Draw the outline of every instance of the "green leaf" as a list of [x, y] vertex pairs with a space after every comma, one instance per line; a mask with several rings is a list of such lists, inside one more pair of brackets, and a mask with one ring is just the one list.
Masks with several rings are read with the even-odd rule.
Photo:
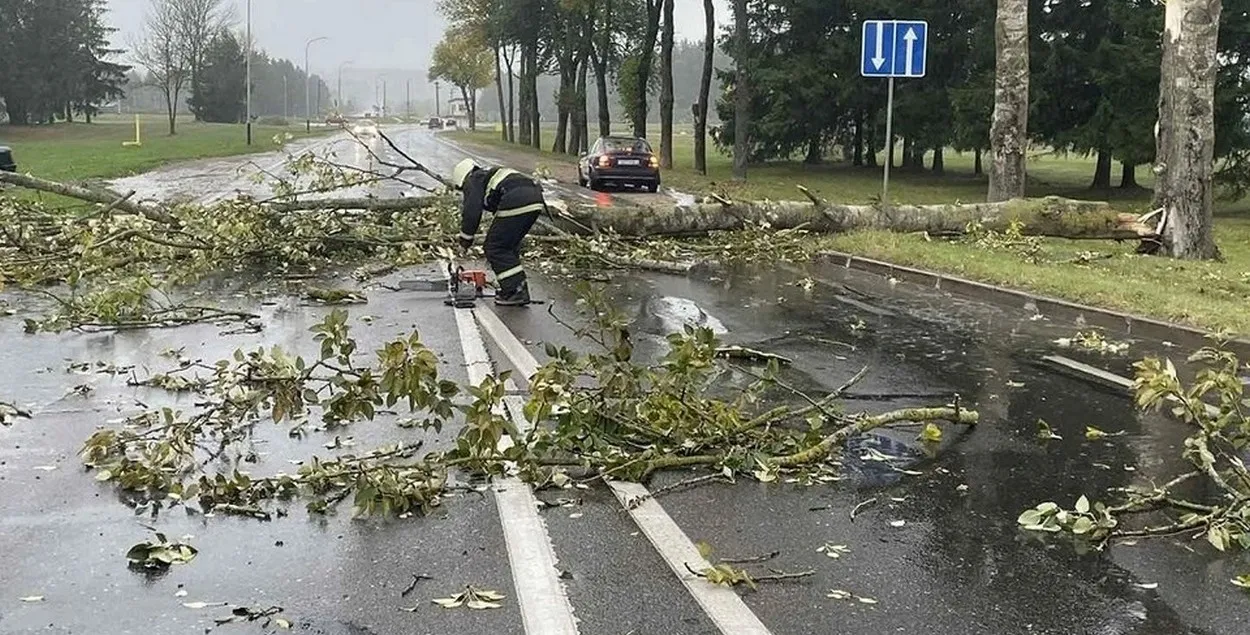
[[1208, 530], [1206, 536], [1209, 543], [1219, 551], [1226, 551], [1229, 541], [1229, 535], [1225, 528], [1217, 525], [1212, 525]]
[[919, 440], [932, 443], [940, 442], [942, 437], [942, 429], [932, 422], [927, 422], [919, 434]]
[[1042, 513], [1035, 509], [1029, 509], [1020, 514], [1017, 520], [1018, 524], [1028, 526], [1040, 525], [1043, 519]]
[[1072, 532], [1075, 534], [1082, 535], [1087, 533], [1094, 528], [1093, 522], [1087, 517], [1081, 516], [1075, 520], [1072, 526]]
[[1087, 426], [1085, 433], [1086, 440], [1097, 440], [1106, 438], [1109, 434], [1095, 427]]
[[1086, 496], [1082, 495], [1077, 501], [1075, 506], [1075, 510], [1079, 513], [1084, 514], [1090, 512], [1090, 502]]

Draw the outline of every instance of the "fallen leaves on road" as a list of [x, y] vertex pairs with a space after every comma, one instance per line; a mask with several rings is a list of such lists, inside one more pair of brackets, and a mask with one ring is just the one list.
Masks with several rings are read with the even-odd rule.
[[836, 544], [829, 542], [816, 549], [818, 553], [823, 553], [827, 556], [834, 559], [839, 558], [843, 555], [850, 552], [850, 548], [845, 545]]
[[138, 567], [146, 569], [164, 569], [173, 564], [186, 564], [196, 557], [198, 550], [192, 546], [183, 542], [169, 542], [164, 534], [157, 532], [154, 540], [150, 540], [134, 545], [128, 550], [126, 557], [132, 567]]
[[449, 609], [463, 606], [470, 609], [480, 610], [500, 608], [503, 606], [499, 602], [504, 599], [504, 595], [494, 590], [477, 588], [471, 585], [467, 585], [465, 591], [450, 597], [432, 599], [433, 603]]

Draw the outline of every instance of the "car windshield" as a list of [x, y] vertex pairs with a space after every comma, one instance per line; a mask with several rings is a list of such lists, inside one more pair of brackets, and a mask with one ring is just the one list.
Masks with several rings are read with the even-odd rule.
[[649, 153], [652, 151], [650, 146], [644, 139], [616, 138], [604, 138], [602, 147], [605, 152], [634, 152]]

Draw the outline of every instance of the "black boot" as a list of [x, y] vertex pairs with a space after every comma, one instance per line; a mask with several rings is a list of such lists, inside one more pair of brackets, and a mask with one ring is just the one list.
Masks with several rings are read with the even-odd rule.
[[518, 286], [508, 290], [501, 289], [495, 296], [495, 304], [501, 306], [524, 306], [531, 303], [527, 282], [522, 281]]

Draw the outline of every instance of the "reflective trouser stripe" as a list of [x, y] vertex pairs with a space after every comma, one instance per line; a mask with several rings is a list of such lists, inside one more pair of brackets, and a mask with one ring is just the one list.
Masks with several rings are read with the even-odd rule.
[[472, 234], [468, 234], [463, 232], [459, 232], [459, 237], [464, 240], [472, 240], [476, 237]]
[[545, 208], [545, 203], [539, 202], [515, 208], [498, 210], [495, 215], [498, 218], [513, 217], [535, 212], [542, 212]]
[[497, 273], [496, 276], [497, 280], [501, 280], [523, 273], [523, 268], [520, 264], [516, 266], [501, 272]]

